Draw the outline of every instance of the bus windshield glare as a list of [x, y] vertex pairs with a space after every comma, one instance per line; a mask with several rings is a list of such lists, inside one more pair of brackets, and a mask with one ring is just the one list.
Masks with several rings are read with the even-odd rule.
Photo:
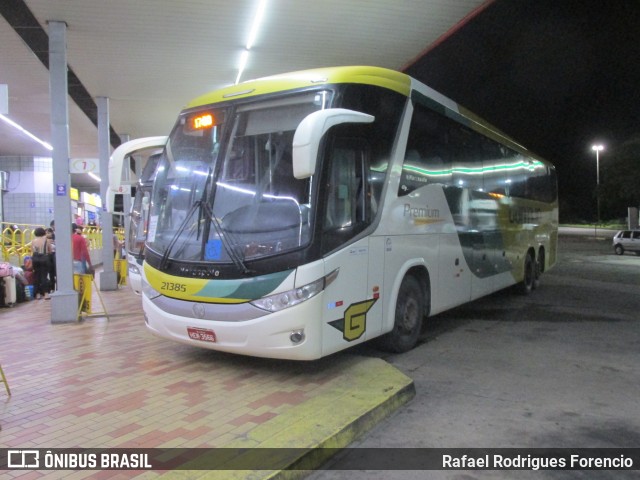
[[243, 262], [296, 249], [307, 244], [310, 238], [311, 212], [310, 179], [299, 180], [293, 176], [292, 159], [292, 142], [296, 127], [308, 115], [327, 106], [328, 92], [308, 92], [260, 102], [246, 103], [233, 108], [202, 109], [185, 113], [179, 120], [170, 137], [157, 170], [153, 189], [147, 246], [166, 261], [171, 260], [191, 262], [234, 263], [240, 270], [247, 270]]

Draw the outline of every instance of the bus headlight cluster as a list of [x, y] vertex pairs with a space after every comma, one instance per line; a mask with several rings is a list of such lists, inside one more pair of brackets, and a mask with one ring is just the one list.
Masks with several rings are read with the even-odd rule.
[[270, 312], [276, 312], [293, 306], [301, 303], [313, 297], [322, 291], [325, 286], [325, 277], [318, 280], [298, 288], [252, 301], [251, 304], [257, 307]]
[[140, 271], [137, 265], [136, 265], [132, 263], [128, 263], [128, 270], [133, 274], [140, 275]]

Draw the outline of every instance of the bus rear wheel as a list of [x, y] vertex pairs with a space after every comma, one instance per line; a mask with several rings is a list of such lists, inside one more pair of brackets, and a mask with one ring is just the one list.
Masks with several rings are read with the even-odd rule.
[[381, 337], [378, 342], [378, 347], [386, 351], [397, 353], [402, 353], [410, 350], [416, 346], [421, 331], [423, 318], [425, 311], [426, 293], [414, 275], [406, 275], [403, 280], [400, 287], [396, 303], [394, 325], [392, 330]]
[[539, 288], [540, 284], [540, 278], [544, 269], [544, 264], [545, 260], [544, 256], [544, 252], [541, 248], [538, 253], [537, 257], [534, 262], [534, 272], [533, 289]]

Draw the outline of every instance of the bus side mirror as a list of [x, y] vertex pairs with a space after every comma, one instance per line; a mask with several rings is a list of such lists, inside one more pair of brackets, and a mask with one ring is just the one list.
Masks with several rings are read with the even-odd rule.
[[361, 112], [345, 109], [336, 108], [330, 109], [320, 110], [310, 114], [301, 121], [296, 130], [294, 135], [292, 148], [293, 166], [293, 173], [295, 178], [300, 179], [308, 178], [315, 173], [316, 163], [320, 141], [324, 134], [333, 126], [346, 123], [372, 123], [375, 117]]
[[131, 140], [120, 145], [113, 152], [109, 160], [108, 171], [109, 182], [107, 204], [107, 211], [113, 213], [115, 194], [122, 193], [122, 186], [125, 185], [129, 186], [129, 195], [132, 182], [122, 180], [125, 176], [125, 172], [129, 167], [128, 163], [124, 162], [125, 158], [137, 151], [152, 148], [160, 148], [166, 145], [168, 136], [156, 136], [154, 137], [147, 137]]

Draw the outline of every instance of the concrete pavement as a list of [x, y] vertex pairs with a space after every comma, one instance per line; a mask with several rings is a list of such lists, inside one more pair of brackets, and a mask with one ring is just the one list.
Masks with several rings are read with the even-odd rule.
[[[109, 317], [99, 313], [76, 324], [53, 325], [50, 321], [50, 301], [35, 300], [0, 311], [0, 361], [11, 388], [10, 398], [0, 384], [0, 448], [117, 448], [200, 449], [223, 448], [246, 449], [256, 448], [311, 449], [317, 447], [345, 447], [400, 406], [409, 401], [415, 393], [412, 380], [382, 359], [347, 352], [312, 362], [292, 362], [244, 357], [199, 349], [156, 338], [145, 330], [140, 300], [128, 287], [112, 292], [101, 292]], [[0, 474], [23, 479], [42, 478], [152, 478], [158, 476], [173, 478], [257, 479], [274, 477], [278, 471], [221, 471], [189, 470], [143, 472], [139, 471], [31, 471], [14, 470]], [[102, 306], [94, 290], [93, 312], [103, 312]]]
[[[633, 255], [615, 256], [608, 240], [561, 236], [559, 264], [543, 276], [540, 288], [527, 297], [511, 291], [500, 292], [430, 319], [422, 344], [409, 353], [382, 357], [414, 380], [417, 394], [413, 401], [379, 424], [352, 447], [359, 448], [417, 447], [434, 448], [499, 448], [510, 447], [533, 448], [617, 448], [640, 447], [640, 310], [640, 258]], [[308, 480], [433, 479], [461, 480], [490, 479], [637, 479], [639, 472], [609, 471], [406, 471], [390, 458], [389, 470], [367, 471], [339, 470], [349, 465], [350, 456], [358, 453], [354, 448], [326, 467], [337, 469], [314, 472]], [[380, 355], [373, 350], [368, 350], [370, 356]]]

